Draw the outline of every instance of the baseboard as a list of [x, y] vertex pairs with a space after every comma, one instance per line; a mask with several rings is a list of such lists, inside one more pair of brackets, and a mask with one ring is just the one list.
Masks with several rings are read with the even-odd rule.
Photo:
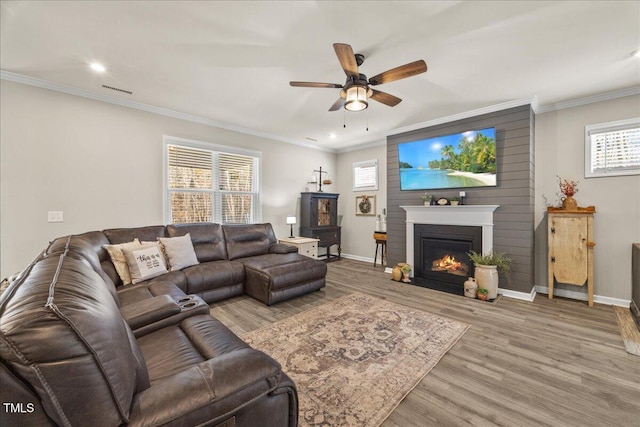
[[500, 287], [497, 292], [505, 297], [532, 302], [533, 302], [537, 293], [535, 286], [529, 293], [507, 289], [501, 288]]
[[341, 256], [347, 259], [350, 259], [369, 263], [373, 264], [374, 260], [373, 258], [364, 257], [356, 255], [341, 253]]
[[[598, 295], [594, 295], [594, 302], [606, 305], [618, 306], [628, 308], [630, 307], [631, 301], [629, 300], [621, 299]], [[556, 288], [554, 291], [554, 296], [556, 296], [584, 301], [588, 301], [588, 296], [582, 292]], [[549, 291], [548, 286], [536, 286], [535, 288], [538, 293], [546, 294], [548, 295]]]

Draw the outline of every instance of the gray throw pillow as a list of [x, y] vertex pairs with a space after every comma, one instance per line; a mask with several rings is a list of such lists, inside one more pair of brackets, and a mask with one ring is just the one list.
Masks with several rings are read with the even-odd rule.
[[170, 267], [170, 271], [176, 271], [199, 263], [191, 240], [190, 233], [185, 234], [187, 235], [177, 237], [167, 238], [157, 238], [162, 246]]

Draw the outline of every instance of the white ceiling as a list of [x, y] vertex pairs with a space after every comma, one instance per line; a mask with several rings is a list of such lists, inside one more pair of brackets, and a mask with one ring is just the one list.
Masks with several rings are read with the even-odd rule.
[[[284, 140], [339, 151], [363, 144], [384, 141], [387, 133], [394, 129], [536, 95], [543, 106], [640, 85], [640, 59], [630, 56], [640, 45], [640, 1], [410, 1], [341, 2], [309, 1], [253, 2], [239, 1], [1, 1], [0, 67], [3, 71], [116, 98], [128, 100], [202, 117], [211, 121]], [[290, 79], [344, 84], [345, 77], [331, 45], [337, 42], [350, 44], [355, 52], [367, 56], [359, 71], [369, 76], [421, 58], [429, 64], [427, 73], [375, 87], [404, 99], [394, 108], [372, 101], [365, 112], [328, 112], [340, 89], [295, 88], [288, 85]], [[107, 72], [99, 76], [87, 68], [92, 60], [105, 64]], [[122, 94], [100, 87], [104, 84], [132, 91], [133, 95]]]

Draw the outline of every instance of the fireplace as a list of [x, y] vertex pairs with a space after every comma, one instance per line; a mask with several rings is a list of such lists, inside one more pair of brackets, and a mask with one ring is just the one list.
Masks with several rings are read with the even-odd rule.
[[[466, 254], [472, 250], [487, 255], [493, 251], [493, 214], [499, 205], [463, 205], [461, 206], [401, 206], [406, 212], [406, 261], [413, 264], [413, 283], [422, 286], [462, 295], [466, 278], [474, 276], [473, 265]], [[446, 255], [453, 255], [453, 260]]]
[[462, 295], [464, 291], [463, 285], [467, 278], [474, 276], [474, 267], [467, 254], [472, 250], [478, 252], [482, 252], [482, 227], [475, 226], [440, 225], [432, 224], [414, 224], [414, 283], [418, 285]]

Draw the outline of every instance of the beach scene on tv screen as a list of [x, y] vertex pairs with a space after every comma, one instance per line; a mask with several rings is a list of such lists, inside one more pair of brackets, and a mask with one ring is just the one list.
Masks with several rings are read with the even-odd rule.
[[486, 128], [399, 144], [398, 149], [401, 190], [421, 190], [471, 187], [496, 186], [496, 153], [495, 128]]

